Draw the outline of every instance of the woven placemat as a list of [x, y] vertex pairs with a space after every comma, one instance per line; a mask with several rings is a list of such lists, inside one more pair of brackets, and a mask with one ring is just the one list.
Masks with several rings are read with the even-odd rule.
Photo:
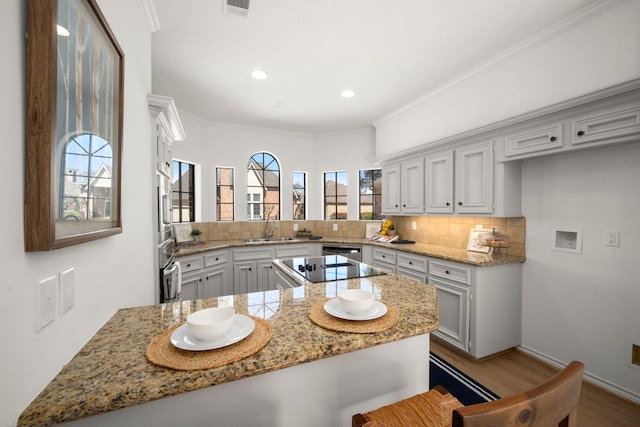
[[326, 329], [339, 332], [362, 333], [374, 333], [383, 331], [392, 327], [397, 324], [400, 319], [400, 314], [398, 309], [385, 303], [387, 309], [387, 313], [379, 318], [370, 320], [357, 321], [342, 319], [333, 316], [327, 313], [324, 309], [324, 304], [329, 300], [323, 300], [311, 306], [308, 311], [308, 317], [314, 323]]
[[171, 342], [170, 338], [173, 331], [183, 324], [178, 324], [162, 332], [154, 337], [147, 347], [146, 352], [147, 359], [153, 364], [178, 370], [196, 370], [216, 368], [242, 359], [258, 352], [268, 343], [272, 336], [272, 326], [267, 320], [248, 315], [255, 323], [255, 327], [251, 334], [243, 340], [228, 346], [213, 350], [199, 351], [189, 351], [176, 348]]

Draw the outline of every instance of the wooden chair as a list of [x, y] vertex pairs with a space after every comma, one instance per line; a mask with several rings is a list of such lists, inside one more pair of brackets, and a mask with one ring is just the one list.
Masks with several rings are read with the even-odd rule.
[[512, 426], [533, 427], [577, 427], [577, 408], [584, 370], [584, 364], [578, 361], [574, 361], [544, 383], [528, 391], [494, 401], [467, 406], [463, 405], [440, 386], [426, 392], [364, 414], [355, 414], [352, 419], [352, 427], [414, 427], [423, 426], [446, 427], [492, 427]]

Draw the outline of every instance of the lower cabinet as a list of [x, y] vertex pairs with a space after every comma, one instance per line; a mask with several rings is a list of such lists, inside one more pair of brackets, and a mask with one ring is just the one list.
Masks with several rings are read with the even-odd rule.
[[232, 286], [232, 272], [228, 257], [229, 252], [225, 250], [209, 252], [202, 254], [181, 257], [177, 260], [181, 263], [182, 269], [182, 300], [189, 300], [216, 297], [233, 293]]
[[396, 250], [382, 249], [374, 246], [373, 253], [373, 266], [396, 274]]
[[487, 267], [478, 267], [457, 263], [429, 259], [429, 282], [436, 287], [438, 296], [440, 328], [432, 334], [476, 358], [481, 358], [517, 346], [521, 344], [522, 289], [521, 284], [521, 264], [510, 264]]

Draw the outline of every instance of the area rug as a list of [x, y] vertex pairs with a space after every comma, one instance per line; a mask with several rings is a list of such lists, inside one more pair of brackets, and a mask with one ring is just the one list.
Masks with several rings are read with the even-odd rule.
[[429, 388], [433, 388], [437, 385], [441, 385], [466, 406], [479, 403], [496, 400], [500, 398], [499, 396], [448, 363], [430, 351], [429, 362], [430, 371], [429, 376]]

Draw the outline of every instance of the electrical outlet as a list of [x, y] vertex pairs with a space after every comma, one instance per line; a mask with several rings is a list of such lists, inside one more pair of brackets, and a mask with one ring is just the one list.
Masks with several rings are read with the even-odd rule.
[[618, 230], [609, 230], [605, 231], [605, 237], [604, 235], [605, 243], [604, 241], [605, 246], [614, 247], [619, 247], [620, 245], [620, 234]]
[[412, 221], [411, 224], [411, 230], [417, 230], [417, 225], [416, 221]]
[[278, 229], [279, 227], [279, 222], [275, 221], [273, 221], [273, 227], [274, 229]]
[[333, 224], [333, 230], [334, 232], [338, 231], [338, 224]]
[[298, 230], [298, 225], [299, 224], [295, 223], [293, 225], [293, 231], [297, 232]]
[[52, 276], [42, 280], [37, 283], [37, 326], [36, 333], [55, 320], [56, 306], [56, 300], [57, 276]]
[[64, 314], [74, 306], [75, 299], [74, 294], [74, 288], [75, 276], [74, 278], [75, 268], [70, 268], [60, 273], [60, 315]]

